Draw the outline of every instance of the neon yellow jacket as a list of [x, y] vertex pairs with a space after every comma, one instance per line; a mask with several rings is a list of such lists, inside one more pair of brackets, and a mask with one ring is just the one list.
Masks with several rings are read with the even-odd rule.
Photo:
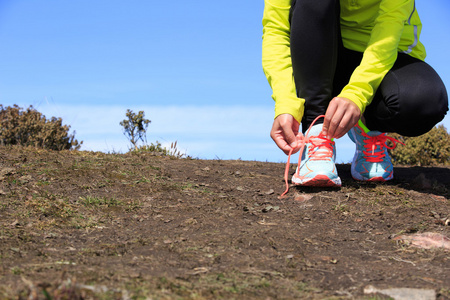
[[[363, 112], [372, 99], [379, 85], [396, 60], [398, 52], [403, 52], [424, 61], [426, 55], [425, 48], [419, 40], [422, 25], [415, 6], [414, 0], [340, 0], [341, 10], [341, 28], [343, 44], [346, 48], [364, 53], [361, 63], [354, 71], [349, 82], [337, 96], [347, 98], [354, 102]], [[290, 34], [289, 13], [291, 0], [265, 0], [265, 5], [263, 19], [263, 37], [262, 58], [263, 68], [273, 92], [272, 96], [275, 101], [275, 116], [286, 113], [293, 115], [296, 120], [300, 122], [303, 116], [305, 100], [297, 97], [292, 68], [290, 53]]]

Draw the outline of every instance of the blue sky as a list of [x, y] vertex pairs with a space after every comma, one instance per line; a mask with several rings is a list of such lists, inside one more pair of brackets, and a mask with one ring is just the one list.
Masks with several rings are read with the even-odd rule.
[[[209, 159], [238, 159], [283, 162], [287, 159], [269, 137], [273, 114], [271, 91], [261, 68], [261, 46], [263, 1], [247, 0], [216, 1], [92, 0], [63, 1], [59, 0], [1, 0], [0, 5], [0, 104], [7, 105], [33, 106], [46, 115], [59, 117], [75, 131], [77, 139], [84, 141], [83, 150], [126, 152], [129, 146], [119, 124], [128, 108], [135, 111], [144, 110], [147, 118], [151, 120], [147, 136], [149, 142], [159, 141], [166, 145], [178, 140], [178, 148], [194, 157]], [[450, 26], [446, 21], [450, 12], [450, 2], [446, 0], [418, 0], [416, 5], [423, 21], [422, 41], [427, 46], [428, 61], [438, 72], [450, 88]], [[353, 145], [346, 136], [337, 141], [337, 162], [349, 162], [353, 155]], [[450, 130], [450, 116], [442, 123]]]

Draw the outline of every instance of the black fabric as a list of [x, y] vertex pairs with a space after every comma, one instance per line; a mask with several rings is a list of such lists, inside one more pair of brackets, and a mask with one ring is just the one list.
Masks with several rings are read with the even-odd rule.
[[393, 67], [386, 75], [377, 91], [371, 104], [366, 108], [365, 115], [366, 121], [368, 128], [385, 132], [396, 132], [405, 136], [417, 136], [426, 133], [445, 117], [448, 107], [448, 96], [444, 84], [439, 76], [431, 66], [420, 60], [403, 53], [399, 53], [397, 60]]
[[[338, 44], [340, 40], [339, 9], [339, 1], [331, 0], [298, 0], [291, 3], [291, 34], [290, 39], [291, 57], [293, 66], [294, 78], [296, 84], [298, 97], [306, 99], [305, 106], [305, 113], [302, 122], [302, 127], [304, 131], [310, 126], [315, 117], [324, 113], [332, 96], [333, 88], [333, 80], [336, 68], [338, 49]], [[319, 120], [318, 123], [322, 122], [324, 120]]]
[[[298, 96], [305, 99], [305, 112], [302, 122], [302, 129], [304, 133], [316, 117], [325, 113], [329, 103], [333, 97], [338, 95], [342, 89], [348, 82], [355, 68], [360, 64], [363, 53], [354, 51], [344, 48], [340, 34], [339, 13], [339, 0], [293, 0], [291, 6], [291, 55], [295, 82]], [[438, 74], [427, 63], [403, 53], [399, 53], [396, 63], [384, 78], [376, 93], [372, 102], [366, 109], [364, 115], [367, 126], [370, 130], [378, 130], [384, 132], [395, 132], [407, 136], [416, 136], [427, 132], [437, 123], [443, 119], [448, 109], [448, 97], [445, 86]]]

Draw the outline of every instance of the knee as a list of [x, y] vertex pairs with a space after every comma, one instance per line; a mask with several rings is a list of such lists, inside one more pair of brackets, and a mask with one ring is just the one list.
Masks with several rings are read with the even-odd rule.
[[424, 73], [422, 68], [420, 75], [412, 76], [400, 76], [393, 72], [387, 74], [377, 93], [373, 102], [366, 110], [373, 125], [378, 130], [388, 132], [395, 132], [405, 136], [416, 136], [424, 134], [433, 128], [438, 122], [442, 121], [448, 110], [448, 95], [445, 87], [441, 79], [434, 71]]
[[441, 79], [438, 76], [434, 78], [428, 77], [426, 81], [417, 82], [415, 86], [412, 86], [408, 89], [403, 91], [400, 95], [398, 117], [406, 125], [403, 133], [399, 132], [400, 134], [408, 136], [417, 136], [425, 133], [432, 129], [437, 123], [443, 120], [448, 110], [448, 95], [445, 87]]

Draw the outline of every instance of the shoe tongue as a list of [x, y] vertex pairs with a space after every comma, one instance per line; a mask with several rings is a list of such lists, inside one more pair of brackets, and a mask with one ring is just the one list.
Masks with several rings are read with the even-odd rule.
[[370, 131], [366, 133], [368, 134], [367, 135], [371, 136], [372, 137], [377, 136], [382, 134], [382, 132], [378, 131]]
[[313, 136], [317, 136], [321, 133], [323, 125], [324, 124], [315, 124], [317, 125], [313, 125], [309, 131], [308, 136], [309, 137]]

